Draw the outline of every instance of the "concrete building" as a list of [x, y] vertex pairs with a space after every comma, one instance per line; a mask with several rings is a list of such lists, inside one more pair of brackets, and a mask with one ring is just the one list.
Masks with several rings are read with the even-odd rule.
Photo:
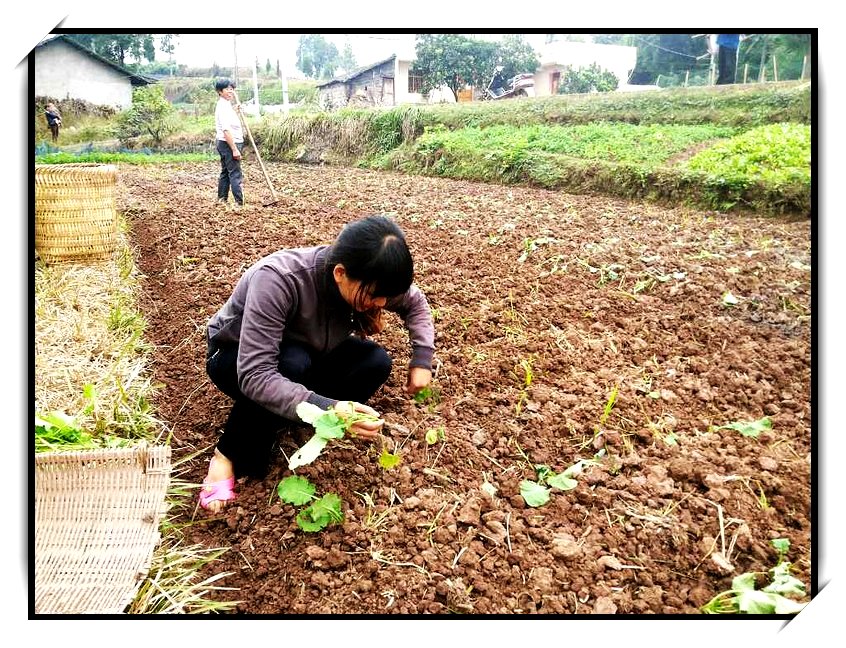
[[120, 109], [128, 108], [132, 103], [133, 87], [155, 83], [155, 79], [134, 73], [127, 69], [96, 54], [64, 35], [56, 35], [48, 38], [37, 45], [34, 51], [35, 63], [35, 97], [47, 97], [58, 100], [73, 99], [83, 100], [96, 105], [105, 105]]

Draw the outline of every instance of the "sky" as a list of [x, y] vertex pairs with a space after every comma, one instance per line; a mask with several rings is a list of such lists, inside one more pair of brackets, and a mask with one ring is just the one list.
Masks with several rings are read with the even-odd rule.
[[[223, 67], [233, 66], [237, 50], [238, 67], [245, 67], [258, 56], [259, 66], [264, 66], [268, 58], [275, 69], [277, 59], [289, 77], [298, 76], [299, 72], [296, 68], [296, 51], [300, 33], [242, 33], [236, 37], [231, 33], [190, 33], [177, 36], [173, 61], [191, 67], [210, 67], [214, 62]], [[347, 41], [351, 44], [357, 65], [366, 65], [387, 58], [393, 54], [413, 54], [415, 46], [415, 35], [411, 33], [352, 32], [348, 33], [321, 33], [326, 40], [335, 44], [341, 54]], [[525, 34], [525, 39], [537, 48], [544, 42], [544, 33]], [[480, 38], [498, 38], [500, 34], [478, 34]], [[168, 60], [168, 56], [157, 51], [157, 59]]]
[[[842, 398], [842, 367], [846, 365], [846, 337], [838, 335], [843, 291], [839, 281], [845, 223], [834, 203], [838, 151], [836, 141], [846, 141], [845, 124], [835, 107], [843, 104], [838, 62], [843, 59], [837, 5], [824, 0], [805, 0], [800, 7], [788, 0], [769, 0], [765, 13], [754, 3], [738, 3], [734, 0], [709, 0], [707, 5], [621, 0], [605, 0], [601, 3], [549, 3], [545, 0], [524, 0], [510, 10], [492, 10], [490, 4], [439, 0], [407, 5], [391, 0], [370, 0], [367, 4], [338, 0], [309, 3], [246, 4], [208, 0], [201, 5], [163, 0], [145, 0], [144, 4], [65, 0], [42, 0], [18, 5], [0, 43], [7, 80], [8, 153], [3, 161], [10, 196], [0, 244], [0, 259], [7, 288], [4, 298], [8, 313], [2, 320], [2, 336], [7, 342], [7, 358], [16, 370], [6, 371], [4, 390], [8, 458], [3, 476], [8, 489], [6, 519], [10, 529], [2, 537], [7, 577], [0, 596], [8, 633], [16, 627], [31, 634], [34, 627], [26, 623], [28, 548], [27, 445], [31, 408], [27, 387], [33, 382], [29, 360], [32, 254], [28, 229], [31, 169], [26, 156], [32, 149], [26, 125], [31, 123], [26, 56], [56, 25], [72, 29], [120, 29], [146, 33], [179, 31], [177, 27], [212, 30], [283, 28], [301, 31], [330, 30], [408, 30], [435, 31], [448, 25], [482, 29], [547, 30], [554, 32], [579, 29], [662, 30], [709, 32], [726, 31], [725, 24], [794, 29], [819, 27], [818, 77], [820, 81], [819, 136], [821, 166], [813, 171], [819, 187], [819, 209], [815, 314], [821, 321], [817, 343], [820, 385], [814, 409], [820, 436], [817, 451], [821, 466], [817, 503], [825, 524], [820, 524], [820, 585], [828, 585], [805, 611], [787, 625], [780, 621], [670, 620], [605, 623], [579, 620], [536, 622], [503, 619], [491, 624], [402, 621], [399, 627], [389, 621], [322, 620], [318, 635], [308, 621], [252, 621], [216, 623], [145, 620], [143, 633], [116, 620], [73, 620], [38, 623], [39, 643], [92, 648], [120, 643], [122, 647], [147, 646], [152, 634], [176, 641], [226, 646], [242, 642], [245, 628], [262, 639], [298, 643], [305, 629], [327, 644], [374, 647], [419, 633], [429, 643], [465, 642], [472, 629], [473, 641], [535, 638], [553, 640], [625, 641], [627, 645], [671, 646], [713, 646], [721, 639], [733, 645], [793, 646], [821, 640], [835, 630], [844, 598], [844, 554], [839, 545], [843, 520], [838, 463], [846, 453], [839, 403]], [[361, 65], [382, 57], [382, 51], [369, 39], [374, 49], [355, 53]], [[277, 44], [255, 47], [261, 61], [273, 56]], [[212, 55], [232, 50], [225, 40], [207, 47]], [[206, 47], [190, 46], [192, 56]]]

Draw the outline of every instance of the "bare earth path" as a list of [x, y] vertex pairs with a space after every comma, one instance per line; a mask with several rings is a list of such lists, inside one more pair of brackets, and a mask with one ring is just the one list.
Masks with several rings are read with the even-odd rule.
[[[395, 357], [394, 375], [370, 403], [384, 413], [404, 460], [389, 472], [377, 465], [377, 450], [354, 442], [337, 445], [297, 473], [343, 498], [346, 521], [315, 535], [302, 532], [293, 520], [298, 510], [277, 500], [274, 486], [290, 472], [281, 453], [266, 480], [240, 483], [238, 502], [216, 518], [198, 512], [185, 540], [211, 547], [230, 546], [215, 570], [234, 572], [219, 584], [240, 589], [221, 593], [247, 614], [420, 614], [424, 613], [691, 614], [745, 571], [765, 571], [777, 562], [771, 538], [788, 537], [797, 576], [811, 588], [811, 250], [810, 221], [710, 213], [538, 190], [335, 168], [268, 165], [281, 202], [264, 209], [269, 192], [255, 165], [247, 164], [247, 189], [254, 205], [235, 213], [214, 206], [217, 164], [120, 168], [119, 208], [128, 214], [141, 268], [149, 338], [155, 345], [155, 380], [164, 384], [155, 407], [171, 428], [176, 455], [206, 449], [189, 464], [188, 478], [199, 484], [230, 403], [204, 375], [204, 323], [223, 303], [245, 267], [277, 248], [330, 242], [343, 223], [369, 213], [390, 213], [406, 231], [416, 262], [417, 278], [436, 314], [439, 403], [417, 404], [402, 395], [408, 341], [398, 319], [378, 339]], [[530, 462], [560, 471], [602, 450], [598, 465], [584, 469], [574, 490], [556, 491], [542, 508], [527, 507], [520, 495], [520, 480], [536, 478]], [[766, 417], [773, 427], [754, 439], [717, 426]], [[281, 437], [281, 451], [289, 455], [311, 434], [305, 427]], [[429, 446], [425, 432], [443, 426], [446, 439]]]

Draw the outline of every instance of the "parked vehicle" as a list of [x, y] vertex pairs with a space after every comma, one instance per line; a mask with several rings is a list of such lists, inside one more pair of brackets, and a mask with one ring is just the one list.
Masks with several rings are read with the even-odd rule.
[[534, 96], [534, 75], [530, 73], [517, 74], [509, 79], [504, 79], [502, 75], [503, 66], [496, 66], [491, 80], [485, 90], [483, 99], [494, 100], [518, 97]]

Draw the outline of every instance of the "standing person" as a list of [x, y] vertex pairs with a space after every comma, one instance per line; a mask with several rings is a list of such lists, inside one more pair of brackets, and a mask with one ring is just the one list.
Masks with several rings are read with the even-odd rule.
[[736, 68], [739, 45], [741, 34], [718, 34], [716, 41], [718, 48], [718, 76], [716, 84], [731, 84], [735, 83]]
[[[228, 301], [209, 321], [207, 329], [207, 373], [216, 386], [235, 401], [217, 445], [199, 498], [201, 506], [217, 513], [234, 497], [235, 476], [265, 476], [276, 434], [286, 419], [297, 421], [296, 406], [305, 401], [325, 409], [332, 408], [342, 416], [357, 411], [380, 417], [379, 413], [365, 403], [389, 377], [393, 361], [384, 348], [366, 337], [383, 329], [382, 308], [399, 314], [409, 332], [411, 353], [405, 390], [412, 396], [431, 383], [434, 346], [434, 325], [427, 299], [413, 281], [413, 261], [402, 230], [389, 218], [376, 214], [347, 224], [331, 245], [279, 250], [253, 264], [241, 277]], [[382, 420], [354, 424], [350, 429], [359, 439], [374, 440], [382, 428]]]
[[57, 107], [51, 102], [46, 105], [45, 110], [45, 115], [52, 137], [52, 142], [57, 144], [58, 140], [60, 127], [62, 123], [61, 116]]
[[240, 105], [233, 107], [231, 102], [234, 96], [234, 84], [228, 79], [220, 79], [214, 84], [219, 97], [215, 110], [216, 147], [221, 159], [221, 171], [218, 184], [218, 200], [223, 203], [227, 203], [230, 190], [237, 205], [242, 206], [244, 202], [242, 187], [241, 152], [244, 142], [241, 122], [236, 111], [240, 111]]

